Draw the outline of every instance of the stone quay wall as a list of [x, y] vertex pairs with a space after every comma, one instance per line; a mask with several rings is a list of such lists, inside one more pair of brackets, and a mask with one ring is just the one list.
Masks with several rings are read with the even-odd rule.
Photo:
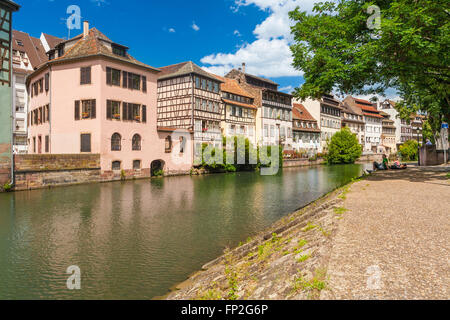
[[322, 159], [318, 159], [315, 161], [309, 161], [309, 159], [297, 159], [289, 160], [285, 159], [283, 162], [283, 167], [287, 168], [294, 167], [312, 166], [316, 165], [320, 165], [324, 163], [324, 160]]
[[18, 191], [43, 188], [52, 186], [56, 186], [96, 182], [101, 181], [100, 158], [100, 154], [89, 154], [45, 155], [42, 154], [38, 155], [16, 155], [14, 159], [15, 165], [15, 173], [14, 177], [15, 186], [14, 190]]

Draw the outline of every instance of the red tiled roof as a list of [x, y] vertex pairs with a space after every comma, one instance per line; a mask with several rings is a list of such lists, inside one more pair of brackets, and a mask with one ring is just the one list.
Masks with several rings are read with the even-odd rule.
[[378, 118], [383, 118], [384, 120], [384, 117], [379, 114], [377, 114], [364, 112], [362, 113], [366, 116]]
[[224, 92], [232, 93], [233, 94], [254, 99], [254, 97], [240, 86], [238, 82], [234, 79], [226, 78], [215, 75], [217, 78], [223, 82], [221, 85], [221, 90]]
[[64, 54], [64, 55], [55, 59], [51, 60], [51, 62], [56, 62], [99, 55], [107, 56], [116, 60], [131, 63], [145, 68], [160, 72], [155, 68], [141, 62], [137, 60], [128, 54], [124, 57], [114, 54], [111, 49], [106, 46], [102, 41], [111, 42], [105, 35], [95, 28], [90, 29], [88, 34], [85, 39], [81, 34], [67, 41], [62, 42], [61, 44], [77, 40], [75, 44], [68, 50]]
[[313, 121], [317, 122], [317, 120], [313, 118], [309, 112], [307, 110], [302, 104], [298, 104], [294, 103], [293, 106], [293, 119], [303, 120], [308, 121]]

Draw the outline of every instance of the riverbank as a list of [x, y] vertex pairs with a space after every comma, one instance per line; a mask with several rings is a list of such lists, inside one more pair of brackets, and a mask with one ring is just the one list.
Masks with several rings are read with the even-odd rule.
[[297, 212], [283, 219], [264, 232], [235, 249], [228, 251], [221, 257], [203, 266], [203, 270], [193, 275], [186, 281], [176, 286], [177, 290], [167, 295], [167, 299], [357, 299], [375, 298], [382, 299], [448, 298], [449, 281], [447, 259], [449, 252], [449, 189], [448, 168], [411, 168], [405, 171], [395, 171], [379, 172], [335, 191]]

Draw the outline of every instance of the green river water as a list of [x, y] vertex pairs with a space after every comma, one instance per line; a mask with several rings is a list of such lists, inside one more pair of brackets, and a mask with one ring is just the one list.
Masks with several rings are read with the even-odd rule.
[[[362, 174], [365, 165], [347, 165], [341, 166], [285, 169], [276, 176], [262, 176], [258, 173], [247, 173], [221, 174], [191, 177], [187, 176], [148, 180], [84, 185], [6, 194], [0, 194], [0, 299], [148, 299], [166, 294], [170, 287], [186, 279], [188, 275], [200, 269], [203, 264], [221, 255], [226, 246], [232, 247], [263, 230], [281, 218]], [[81, 290], [68, 290], [66, 284], [68, 266], [78, 266], [81, 271]]]

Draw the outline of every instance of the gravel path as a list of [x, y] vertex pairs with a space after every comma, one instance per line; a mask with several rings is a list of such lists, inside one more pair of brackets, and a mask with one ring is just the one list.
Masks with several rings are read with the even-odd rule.
[[378, 172], [363, 181], [353, 184], [344, 203], [345, 208], [349, 210], [344, 215], [335, 238], [328, 267], [328, 280], [327, 289], [322, 291], [320, 299], [450, 299], [450, 182], [447, 175], [450, 168], [411, 168], [405, 171]]

